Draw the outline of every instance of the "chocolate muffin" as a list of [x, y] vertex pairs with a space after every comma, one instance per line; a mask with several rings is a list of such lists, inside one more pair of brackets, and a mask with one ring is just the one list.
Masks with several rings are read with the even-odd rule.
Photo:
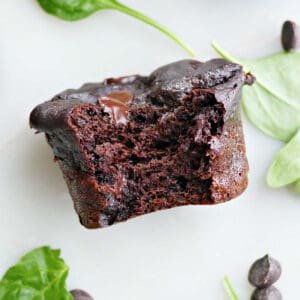
[[246, 188], [248, 167], [245, 150], [240, 111], [241, 87], [254, 81], [250, 74], [245, 76], [240, 66], [218, 58], [204, 63], [194, 60], [184, 60], [161, 67], [148, 76], [135, 75], [108, 79], [101, 83], [84, 84], [81, 88], [67, 90], [59, 94], [49, 101], [39, 105], [32, 111], [29, 124], [39, 132], [45, 132], [46, 137], [62, 170], [81, 223], [88, 228], [104, 227], [134, 217], [159, 210], [183, 205], [206, 204], [217, 204], [231, 199], [237, 196]]

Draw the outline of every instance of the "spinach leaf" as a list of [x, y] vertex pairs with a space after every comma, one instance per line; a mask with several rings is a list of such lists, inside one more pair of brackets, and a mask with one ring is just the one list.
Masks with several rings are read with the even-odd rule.
[[0, 282], [0, 300], [72, 300], [73, 298], [71, 294], [66, 289], [66, 278], [68, 274], [68, 267], [60, 257], [60, 250], [53, 250], [48, 247], [42, 247], [34, 250], [23, 256], [19, 262], [7, 271]]
[[245, 72], [251, 71], [257, 79], [255, 84], [251, 87], [245, 87], [243, 91], [243, 109], [248, 118], [254, 125], [267, 134], [281, 141], [288, 142], [300, 127], [300, 85], [299, 81], [300, 67], [300, 53], [293, 52], [289, 53], [279, 53], [260, 59], [253, 60], [245, 59], [241, 59], [232, 55], [220, 47], [217, 43], [213, 42], [212, 47], [224, 58], [236, 63], [241, 64], [244, 68]]
[[268, 171], [267, 179], [267, 183], [272, 187], [279, 187], [287, 185], [292, 183], [300, 179], [300, 130], [298, 130], [294, 137], [279, 151], [274, 160], [271, 166]]
[[300, 196], [300, 180], [297, 180], [293, 185], [293, 187], [296, 193]]
[[239, 299], [232, 286], [230, 282], [228, 277], [226, 275], [223, 280], [223, 284], [227, 293], [229, 299], [232, 300], [239, 300]]
[[100, 9], [106, 9], [111, 8], [106, 1], [101, 1], [101, 3], [96, 3], [99, 1], [89, 0], [38, 0], [39, 4], [45, 11], [62, 19], [69, 21], [74, 21], [82, 19], [89, 16], [95, 12]]
[[157, 29], [166, 35], [170, 38], [180, 46], [192, 56], [195, 56], [194, 51], [185, 43], [181, 39], [171, 32], [165, 27], [143, 14], [122, 4], [116, 0], [37, 0], [42, 8], [47, 12], [59, 18], [69, 21], [74, 21], [79, 20], [85, 18], [89, 16], [97, 11], [104, 9], [111, 9], [116, 10], [131, 16]]

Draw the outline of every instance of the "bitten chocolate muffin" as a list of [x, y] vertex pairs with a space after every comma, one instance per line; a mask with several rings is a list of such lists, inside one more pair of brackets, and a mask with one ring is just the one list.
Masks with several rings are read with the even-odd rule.
[[188, 204], [214, 204], [224, 202], [237, 196], [246, 188], [248, 167], [245, 150], [240, 113], [240, 95], [242, 86], [246, 83], [251, 83], [253, 77], [243, 75], [242, 67], [218, 58], [204, 63], [193, 60], [184, 60], [161, 67], [147, 77], [137, 75], [118, 78], [110, 78], [101, 83], [85, 84], [79, 89], [67, 90], [35, 108], [30, 115], [30, 125], [40, 132], [45, 132], [48, 141], [61, 168], [81, 222], [87, 228], [103, 227], [154, 211]]

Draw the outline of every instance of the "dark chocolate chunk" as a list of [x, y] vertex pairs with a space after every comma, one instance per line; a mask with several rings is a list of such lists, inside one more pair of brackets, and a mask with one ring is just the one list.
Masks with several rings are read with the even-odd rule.
[[256, 288], [251, 297], [251, 300], [282, 300], [282, 296], [280, 292], [277, 288], [273, 286], [268, 286], [270, 287], [262, 288]]
[[246, 158], [240, 111], [241, 90], [244, 84], [252, 84], [254, 77], [250, 74], [244, 74], [241, 66], [221, 59], [214, 59], [204, 63], [194, 60], [184, 60], [161, 67], [148, 76], [133, 76], [108, 79], [101, 83], [86, 84], [77, 90], [71, 89], [36, 107], [30, 115], [30, 125], [40, 132], [45, 132], [47, 139], [62, 170], [81, 223], [88, 228], [103, 227], [154, 211], [185, 205], [222, 203], [231, 199], [243, 192], [247, 185], [248, 162]]
[[82, 290], [78, 289], [75, 289], [69, 292], [73, 295], [74, 300], [94, 300], [94, 298], [92, 297], [86, 292]]
[[281, 267], [278, 261], [269, 256], [270, 255], [265, 255], [265, 256], [261, 258], [254, 262], [249, 271], [248, 279], [251, 284], [256, 287], [261, 288], [270, 286], [278, 280], [281, 274]]
[[281, 40], [282, 46], [285, 51], [290, 51], [298, 48], [299, 46], [299, 36], [300, 32], [299, 27], [295, 22], [289, 21], [285, 21], [282, 27]]

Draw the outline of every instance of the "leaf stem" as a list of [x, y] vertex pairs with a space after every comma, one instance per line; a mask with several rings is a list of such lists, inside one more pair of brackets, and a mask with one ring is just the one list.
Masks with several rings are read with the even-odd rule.
[[230, 300], [239, 300], [239, 299], [232, 286], [230, 282], [228, 277], [226, 275], [223, 280], [223, 284], [227, 293], [228, 296]]
[[149, 17], [131, 8], [116, 1], [112, 1], [109, 5], [111, 9], [115, 9], [121, 12], [131, 16], [157, 29], [166, 35], [170, 38], [187, 52], [190, 56], [194, 57], [195, 56], [195, 52], [189, 46], [173, 33], [166, 28]]
[[214, 50], [223, 58], [231, 62], [236, 63], [242, 65], [243, 65], [245, 74], [246, 73], [250, 71], [248, 69], [247, 71], [245, 64], [244, 64], [236, 57], [232, 55], [227, 51], [220, 46], [216, 41], [212, 41], [211, 45]]

